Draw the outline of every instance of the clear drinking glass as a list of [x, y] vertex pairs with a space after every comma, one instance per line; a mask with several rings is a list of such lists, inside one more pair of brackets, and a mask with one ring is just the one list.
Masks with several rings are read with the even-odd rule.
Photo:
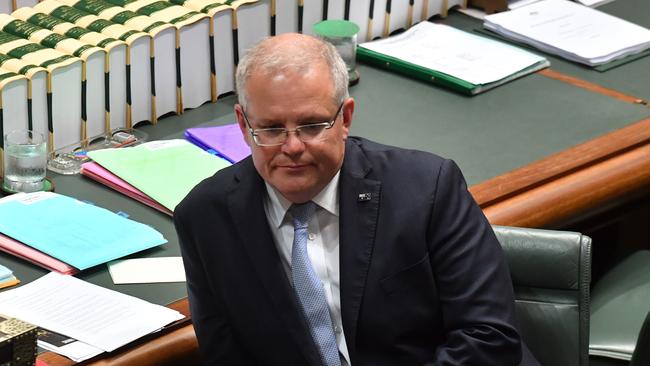
[[315, 24], [313, 27], [314, 34], [320, 38], [330, 43], [335, 47], [346, 64], [348, 72], [350, 85], [356, 84], [360, 76], [356, 68], [356, 57], [357, 35], [359, 28], [355, 23], [344, 20], [326, 20]]
[[47, 144], [44, 136], [40, 133], [28, 130], [14, 130], [4, 136], [4, 179], [3, 184], [5, 189], [14, 192], [35, 192], [43, 189], [46, 174], [47, 156]]

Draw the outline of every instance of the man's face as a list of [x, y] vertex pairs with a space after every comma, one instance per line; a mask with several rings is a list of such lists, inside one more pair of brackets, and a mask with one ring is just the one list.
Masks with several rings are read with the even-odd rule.
[[[348, 136], [354, 104], [354, 100], [350, 98], [344, 102], [341, 113], [337, 115], [333, 127], [324, 131], [320, 137], [312, 141], [302, 142], [295, 133], [290, 133], [286, 141], [280, 146], [258, 146], [251, 137], [240, 105], [235, 106], [235, 110], [241, 130], [252, 151], [252, 158], [257, 171], [264, 179], [291, 202], [300, 203], [310, 200], [326, 186], [342, 165], [346, 140]], [[267, 75], [255, 72], [249, 78], [247, 84], [248, 105], [245, 112], [252, 129], [283, 127], [291, 130], [301, 125], [332, 121], [339, 106], [334, 99], [334, 86], [326, 66], [317, 63], [309, 71], [302, 73], [288, 71]]]

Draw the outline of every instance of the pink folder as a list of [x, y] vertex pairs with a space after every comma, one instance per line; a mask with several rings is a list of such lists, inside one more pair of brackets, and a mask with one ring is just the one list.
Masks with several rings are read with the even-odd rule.
[[0, 250], [1, 250], [17, 257], [21, 258], [41, 267], [67, 275], [79, 272], [79, 270], [67, 264], [22, 243], [0, 233]]
[[104, 168], [100, 165], [94, 162], [87, 162], [82, 165], [81, 175], [86, 176], [115, 190], [133, 199], [160, 211], [172, 217], [174, 213], [150, 197]]

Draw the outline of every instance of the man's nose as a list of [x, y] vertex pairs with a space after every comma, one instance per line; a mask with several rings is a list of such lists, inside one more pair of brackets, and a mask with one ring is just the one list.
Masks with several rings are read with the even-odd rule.
[[291, 131], [287, 131], [287, 137], [286, 141], [282, 144], [282, 151], [289, 155], [294, 155], [303, 151], [304, 151], [305, 145], [299, 138], [298, 131], [293, 130]]

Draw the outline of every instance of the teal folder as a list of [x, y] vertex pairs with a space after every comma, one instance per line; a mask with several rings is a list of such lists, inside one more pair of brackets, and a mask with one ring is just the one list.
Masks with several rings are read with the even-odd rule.
[[146, 225], [130, 220], [103, 208], [69, 197], [51, 192], [34, 192], [17, 194], [0, 199], [0, 233], [19, 241], [48, 255], [81, 270], [166, 243], [161, 233]]

